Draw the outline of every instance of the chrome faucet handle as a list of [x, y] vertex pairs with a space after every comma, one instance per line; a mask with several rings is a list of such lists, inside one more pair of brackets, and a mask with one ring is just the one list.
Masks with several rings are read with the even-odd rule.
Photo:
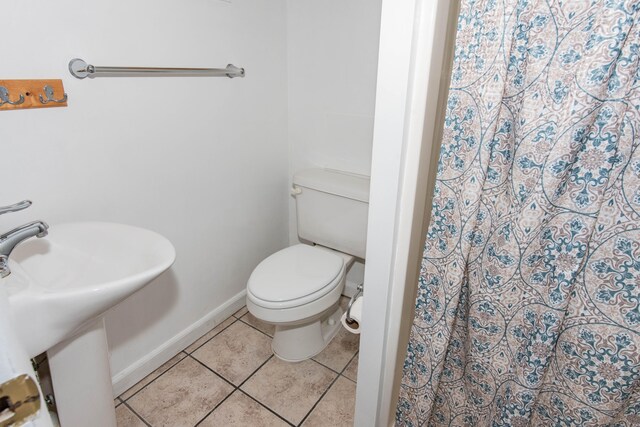
[[22, 201], [12, 205], [1, 207], [0, 208], [0, 215], [8, 213], [20, 211], [25, 209], [31, 206], [32, 202], [28, 200], [24, 200]]

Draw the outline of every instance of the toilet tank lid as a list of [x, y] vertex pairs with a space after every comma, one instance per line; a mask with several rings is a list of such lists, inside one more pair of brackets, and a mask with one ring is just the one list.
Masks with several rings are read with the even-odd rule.
[[328, 193], [367, 203], [369, 202], [369, 197], [370, 179], [368, 176], [330, 169], [323, 169], [315, 168], [302, 170], [295, 173], [293, 179], [293, 184], [298, 186]]

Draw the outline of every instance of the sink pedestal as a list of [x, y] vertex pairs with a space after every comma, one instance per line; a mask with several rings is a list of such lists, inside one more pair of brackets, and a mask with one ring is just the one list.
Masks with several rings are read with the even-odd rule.
[[79, 333], [53, 347], [47, 352], [51, 371], [51, 375], [61, 426], [68, 427], [116, 427], [116, 421], [107, 342], [103, 316], [100, 316], [82, 329]]

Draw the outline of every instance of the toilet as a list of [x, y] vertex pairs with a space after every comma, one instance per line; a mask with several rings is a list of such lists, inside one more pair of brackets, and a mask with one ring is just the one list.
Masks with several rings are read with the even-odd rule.
[[298, 236], [304, 243], [291, 246], [276, 252], [264, 260], [254, 269], [247, 283], [247, 307], [250, 313], [258, 319], [276, 326], [271, 349], [282, 360], [294, 362], [308, 359], [319, 353], [325, 348], [341, 327], [340, 318], [344, 312], [338, 303], [345, 286], [346, 273], [355, 260], [365, 258], [366, 235], [369, 193], [369, 177], [328, 169], [307, 169], [296, 173], [293, 178], [292, 194], [295, 198]]

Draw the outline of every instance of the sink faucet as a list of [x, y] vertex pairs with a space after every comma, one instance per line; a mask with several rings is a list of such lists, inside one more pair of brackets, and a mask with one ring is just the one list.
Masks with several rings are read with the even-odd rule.
[[[10, 254], [17, 245], [28, 238], [35, 237], [43, 237], [47, 235], [49, 226], [44, 221], [34, 221], [18, 227], [10, 231], [0, 235], [0, 278], [6, 277], [11, 273], [8, 262]], [[30, 200], [25, 200], [16, 204], [4, 207], [0, 207], [0, 215], [12, 212], [16, 212], [28, 208], [32, 204]]]

